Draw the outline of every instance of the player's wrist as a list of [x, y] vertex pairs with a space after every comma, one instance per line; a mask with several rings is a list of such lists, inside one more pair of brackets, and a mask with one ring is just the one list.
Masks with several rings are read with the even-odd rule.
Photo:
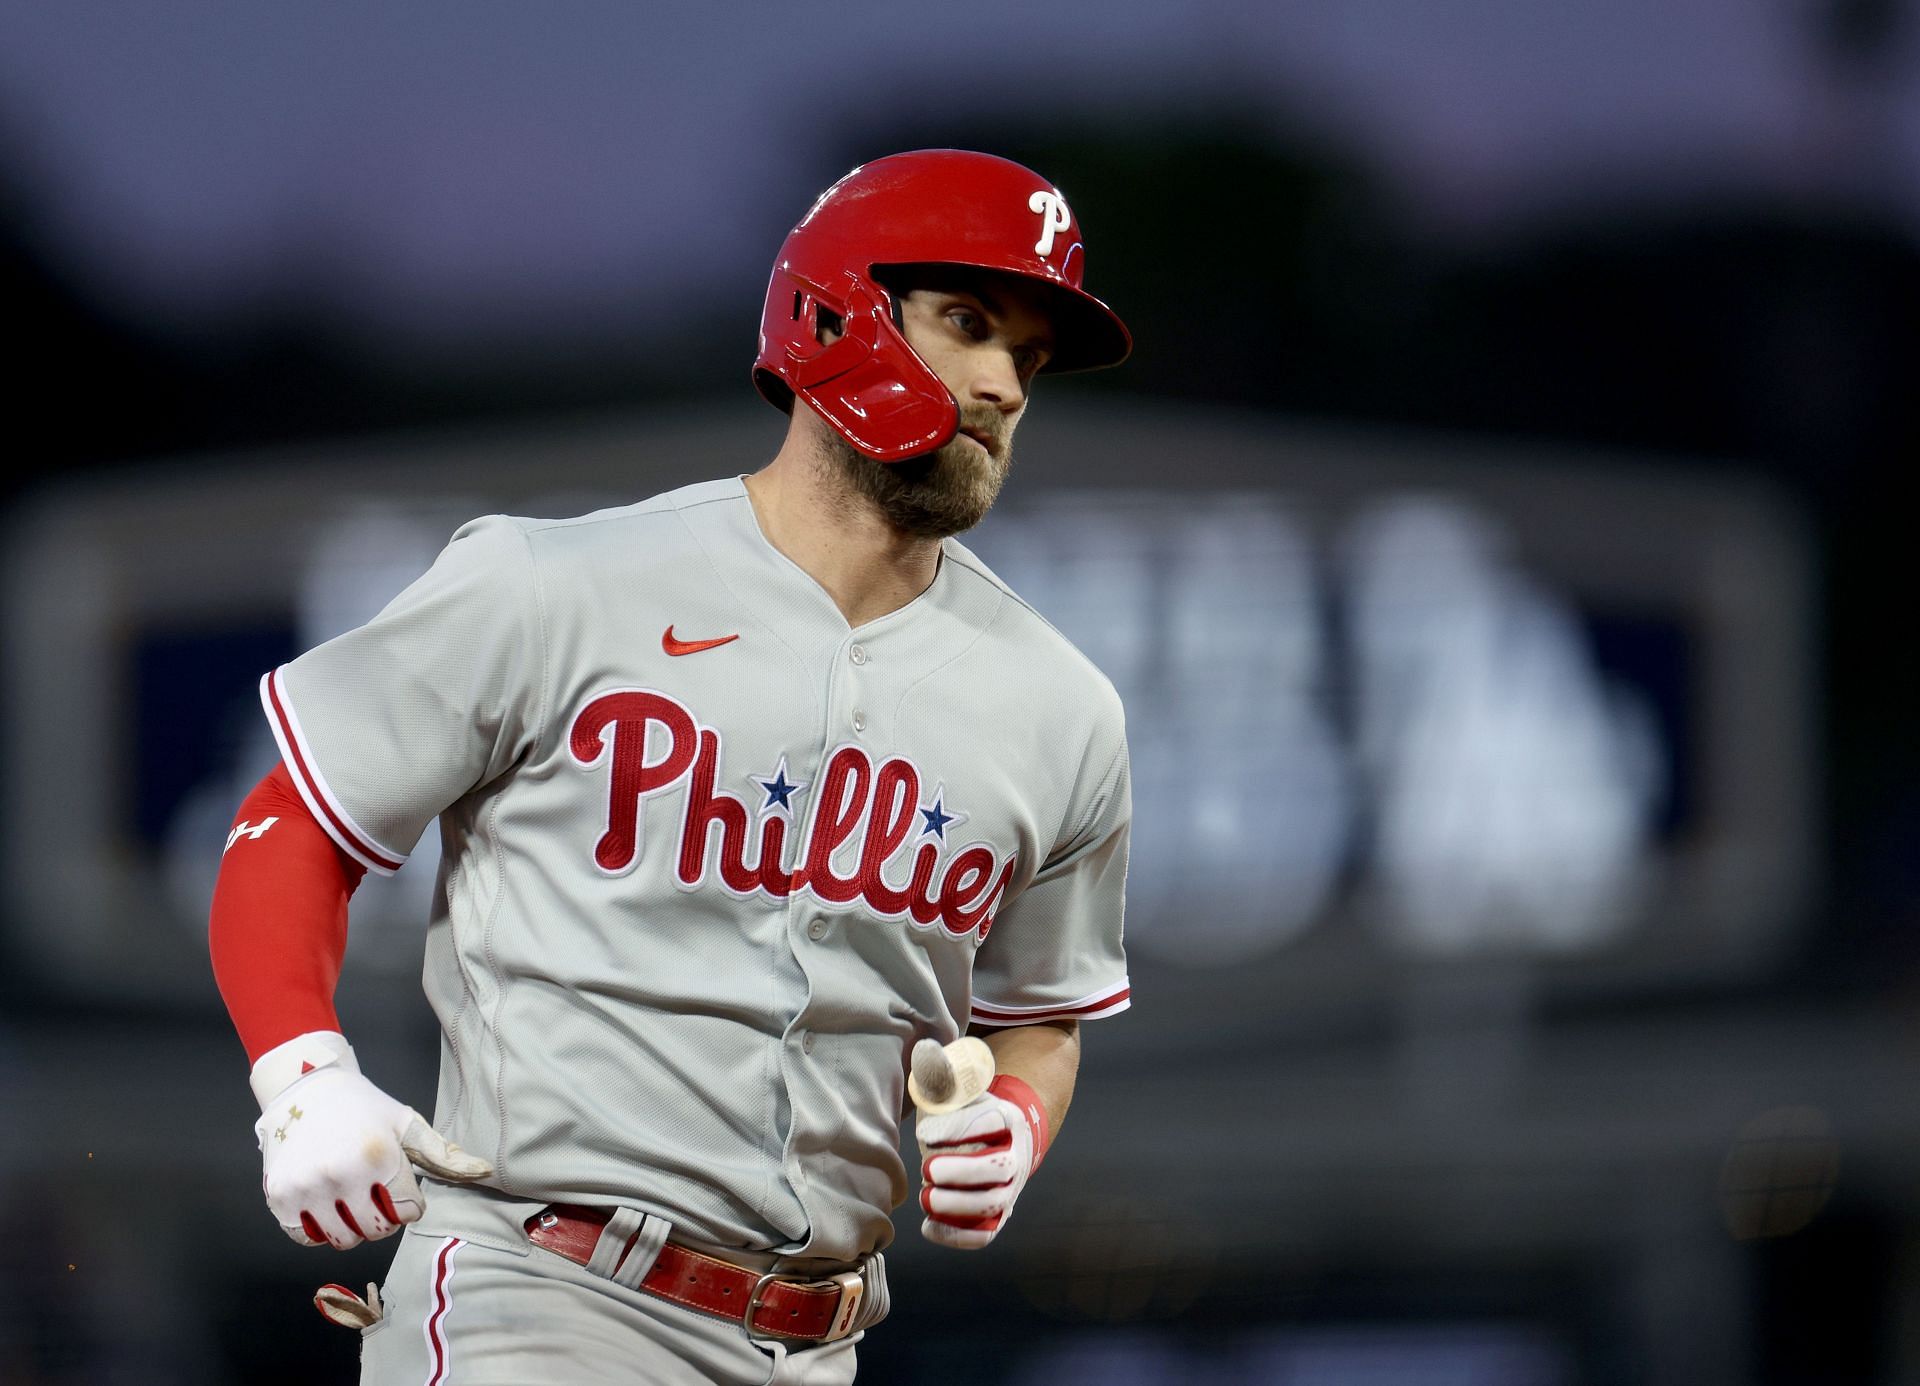
[[1049, 1118], [1044, 1104], [1035, 1090], [1023, 1080], [1011, 1074], [1001, 1073], [996, 1075], [988, 1085], [987, 1091], [1009, 1103], [1016, 1108], [1027, 1125], [1032, 1139], [1032, 1158], [1028, 1173], [1039, 1168], [1049, 1142]]
[[262, 1113], [288, 1088], [310, 1074], [326, 1069], [339, 1069], [358, 1074], [360, 1070], [351, 1047], [343, 1035], [332, 1031], [313, 1031], [294, 1037], [262, 1055], [252, 1066], [249, 1082]]

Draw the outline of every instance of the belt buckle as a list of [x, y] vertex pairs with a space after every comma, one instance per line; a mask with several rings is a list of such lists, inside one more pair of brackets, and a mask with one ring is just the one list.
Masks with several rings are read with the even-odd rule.
[[751, 1341], [755, 1335], [754, 1316], [761, 1304], [761, 1297], [768, 1285], [775, 1282], [832, 1285], [838, 1287], [838, 1300], [829, 1330], [817, 1339], [804, 1335], [808, 1339], [824, 1343], [836, 1341], [849, 1335], [858, 1317], [858, 1310], [865, 1293], [865, 1279], [861, 1271], [842, 1272], [817, 1283], [772, 1272], [761, 1274], [752, 1288], [742, 1319], [743, 1332]]
[[755, 1337], [754, 1317], [760, 1304], [761, 1296], [768, 1284], [788, 1278], [770, 1272], [759, 1275], [750, 1293], [741, 1322], [744, 1334], [751, 1341]]

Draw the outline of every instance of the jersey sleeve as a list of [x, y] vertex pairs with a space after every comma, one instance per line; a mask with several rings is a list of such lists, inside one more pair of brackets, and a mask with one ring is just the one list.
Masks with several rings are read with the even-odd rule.
[[1117, 1014], [1131, 1003], [1123, 941], [1124, 891], [1132, 805], [1129, 766], [1123, 731], [1116, 726], [1106, 739], [1112, 750], [1091, 752], [1083, 761], [1068, 835], [1020, 895], [1002, 909], [975, 957], [970, 1020], [977, 1025], [1004, 1026], [1068, 1019], [1095, 1019]]
[[379, 875], [394, 873], [441, 810], [512, 765], [538, 737], [545, 661], [532, 556], [520, 527], [505, 516], [489, 516], [463, 525], [425, 573], [368, 623], [316, 647], [262, 677], [261, 698], [275, 738], [304, 802], [343, 852]]

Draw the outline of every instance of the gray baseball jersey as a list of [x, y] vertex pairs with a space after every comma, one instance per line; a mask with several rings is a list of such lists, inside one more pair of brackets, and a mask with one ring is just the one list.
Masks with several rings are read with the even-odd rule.
[[909, 1049], [919, 1036], [951, 1040], [968, 1025], [1111, 1016], [1129, 1004], [1121, 919], [1131, 795], [1121, 705], [1108, 680], [959, 543], [948, 539], [933, 586], [904, 608], [852, 630], [824, 589], [765, 540], [739, 478], [695, 485], [634, 505], [561, 521], [490, 516], [464, 525], [427, 572], [368, 624], [313, 649], [262, 679], [262, 698], [283, 756], [308, 804], [342, 849], [376, 872], [393, 872], [437, 816], [443, 851], [423, 978], [443, 1031], [437, 1126], [495, 1166], [497, 1188], [526, 1198], [638, 1206], [707, 1242], [850, 1260], [885, 1245], [908, 1184], [898, 1148]]

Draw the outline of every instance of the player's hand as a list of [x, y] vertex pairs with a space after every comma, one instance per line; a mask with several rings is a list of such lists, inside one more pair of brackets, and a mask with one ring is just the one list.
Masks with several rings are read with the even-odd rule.
[[289, 1237], [304, 1245], [329, 1244], [340, 1250], [387, 1236], [423, 1215], [425, 1202], [411, 1166], [415, 1165], [440, 1178], [460, 1183], [490, 1175], [492, 1166], [442, 1138], [420, 1114], [386, 1094], [352, 1067], [332, 1063], [296, 1080], [270, 1101], [255, 1128], [263, 1158], [263, 1187], [269, 1207]]
[[1008, 1219], [1015, 1202], [1045, 1149], [1046, 1119], [1024, 1084], [1011, 1083], [1003, 1074], [986, 1093], [953, 1112], [916, 1116], [916, 1134], [922, 1156], [922, 1236], [933, 1242], [958, 1249], [979, 1249], [991, 1242]]

